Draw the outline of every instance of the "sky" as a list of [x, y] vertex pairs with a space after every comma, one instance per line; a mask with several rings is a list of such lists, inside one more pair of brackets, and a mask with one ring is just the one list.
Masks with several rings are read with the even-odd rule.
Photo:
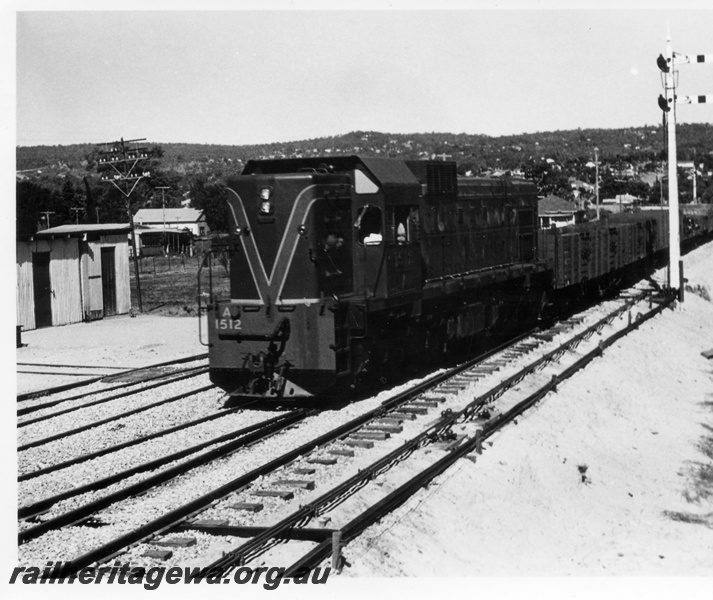
[[[256, 4], [238, 3], [242, 10], [195, 10], [196, 6], [219, 8], [226, 3], [178, 3], [189, 10], [90, 11], [91, 3], [70, 12], [47, 12], [53, 5], [41, 2], [16, 3], [16, 145], [45, 145], [104, 142], [118, 138], [146, 138], [151, 142], [246, 144], [292, 141], [369, 130], [393, 133], [442, 132], [499, 135], [582, 128], [612, 128], [659, 124], [662, 118], [656, 100], [663, 91], [655, 57], [666, 51], [666, 35], [670, 29], [673, 50], [686, 54], [713, 54], [713, 10], [688, 8], [647, 10], [625, 1], [612, 4], [625, 9], [558, 9], [556, 4], [530, 3], [550, 9], [487, 9], [487, 4], [456, 2], [345, 2], [351, 10], [325, 10], [326, 4], [295, 1], [262, 3], [272, 10], [255, 10]], [[678, 95], [713, 94], [713, 62], [680, 66]], [[679, 123], [713, 122], [713, 104], [678, 106]], [[148, 1], [121, 6], [159, 8], [168, 4]]]

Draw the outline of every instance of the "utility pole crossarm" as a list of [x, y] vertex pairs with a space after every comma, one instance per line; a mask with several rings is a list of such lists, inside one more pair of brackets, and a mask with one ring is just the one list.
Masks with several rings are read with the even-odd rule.
[[[141, 179], [150, 176], [150, 171], [133, 171], [139, 162], [149, 158], [148, 148], [129, 148], [126, 144], [143, 142], [146, 138], [125, 141], [125, 140], [103, 143], [104, 149], [99, 151], [99, 169], [102, 181], [109, 181], [125, 197], [131, 235], [131, 242], [134, 266], [135, 270], [139, 312], [143, 312], [140, 276], [135, 230], [130, 197]], [[111, 176], [105, 172], [113, 170]]]

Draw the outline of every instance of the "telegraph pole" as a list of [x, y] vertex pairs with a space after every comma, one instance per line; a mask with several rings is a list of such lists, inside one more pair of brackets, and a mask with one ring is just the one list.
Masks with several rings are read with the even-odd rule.
[[69, 209], [75, 213], [75, 221], [78, 226], [78, 215], [80, 211], [84, 211], [83, 210], [81, 207], [72, 207]]
[[599, 170], [598, 147], [594, 147], [595, 159], [595, 185], [596, 207], [596, 219], [599, 220], [600, 218], [600, 206], [599, 183]]
[[138, 165], [149, 158], [147, 147], [129, 146], [141, 142], [145, 142], [145, 138], [124, 141], [122, 137], [119, 141], [103, 143], [104, 149], [99, 151], [99, 169], [102, 181], [109, 182], [126, 198], [126, 203], [129, 220], [133, 259], [136, 277], [139, 312], [143, 312], [142, 305], [142, 298], [136, 240], [133, 216], [130, 197], [141, 179], [150, 176], [150, 171], [145, 171]]
[[168, 238], [166, 234], [166, 227], [165, 204], [165, 190], [172, 189], [168, 186], [159, 186], [154, 189], [160, 189], [162, 192], [162, 205], [163, 227], [163, 237], [165, 242], [167, 242]]
[[52, 214], [56, 214], [52, 211], [41, 211], [41, 214], [45, 215], [45, 218], [47, 222], [47, 227], [49, 230], [50, 226], [50, 217], [48, 217]]

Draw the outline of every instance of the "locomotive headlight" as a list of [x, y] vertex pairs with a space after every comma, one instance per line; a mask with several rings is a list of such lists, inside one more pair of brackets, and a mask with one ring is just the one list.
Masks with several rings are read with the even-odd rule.
[[306, 235], [307, 231], [305, 226], [304, 225], [300, 225], [297, 230], [298, 234], [299, 235], [303, 237]]
[[272, 197], [272, 191], [273, 191], [271, 187], [261, 187], [258, 196], [260, 201], [259, 210], [259, 216], [271, 216], [274, 212], [274, 206], [271, 199]]

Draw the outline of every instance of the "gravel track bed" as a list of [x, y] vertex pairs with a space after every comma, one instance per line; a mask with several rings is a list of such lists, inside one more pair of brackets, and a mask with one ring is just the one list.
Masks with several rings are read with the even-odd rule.
[[[19, 547], [19, 564], [30, 565], [49, 560], [70, 560], [118, 536], [126, 533], [182, 505], [283, 454], [286, 450], [300, 445], [372, 409], [386, 399], [409, 386], [405, 384], [372, 398], [350, 405], [339, 411], [327, 411], [309, 418], [294, 427], [238, 452], [227, 458], [207, 464], [146, 493], [140, 497], [129, 499], [97, 513], [95, 517], [109, 525], [99, 528], [77, 527], [65, 528], [58, 537], [56, 532], [50, 532]], [[61, 513], [99, 497], [99, 493], [91, 493], [83, 496], [69, 499], [56, 506], [48, 516]], [[100, 491], [103, 496], [113, 491], [113, 487]], [[60, 544], [55, 544], [54, 539], [62, 540]]]
[[[575, 330], [558, 333], [551, 342], [546, 342], [532, 352], [513, 359], [505, 367], [477, 381], [463, 381], [463, 389], [457, 394], [446, 396], [447, 400], [436, 408], [412, 421], [403, 421], [403, 432], [377, 443], [373, 449], [351, 448], [355, 457], [340, 458], [336, 465], [322, 466], [308, 463], [305, 457], [263, 478], [258, 479], [247, 489], [235, 493], [202, 513], [199, 518], [226, 521], [231, 525], [270, 527], [294, 512], [298, 507], [309, 503], [418, 434], [438, 419], [443, 410], [450, 409], [455, 411], [463, 408], [476, 397], [559, 345]], [[424, 458], [433, 452], [440, 458], [444, 451], [434, 446], [429, 446], [407, 461], [389, 470], [385, 476], [370, 484], [364, 493], [359, 493], [320, 518], [312, 520], [308, 527], [339, 527], [361, 511], [387, 494], [434, 460]], [[133, 565], [149, 567], [195, 564], [203, 567], [244, 543], [245, 539], [231, 539], [190, 530], [179, 535], [196, 537], [197, 545], [185, 548], [172, 548], [173, 556], [167, 561], [160, 561], [144, 556], [148, 546], [140, 545], [121, 557]], [[279, 498], [257, 497], [252, 494], [255, 490], [278, 489], [272, 484], [281, 479], [303, 479], [313, 481], [316, 489], [308, 491], [297, 488], [286, 488], [294, 492], [295, 499], [286, 503]], [[289, 564], [288, 556], [296, 559], [309, 548], [302, 543], [289, 542], [268, 551], [253, 561], [254, 566], [262, 565]], [[531, 374], [525, 383], [514, 386], [515, 398], [520, 399], [550, 379], [551, 373], [547, 370]], [[599, 320], [620, 303], [610, 302], [579, 315], [586, 317], [575, 329], [582, 330]], [[255, 513], [230, 509], [231, 505], [239, 502], [261, 502], [264, 507], [262, 511]], [[563, 370], [577, 358], [576, 353], [568, 352], [559, 359], [557, 371]], [[457, 435], [468, 433], [472, 435], [476, 426], [472, 423], [455, 425], [453, 432]], [[310, 467], [316, 469], [313, 475], [300, 475], [293, 472], [298, 467]], [[598, 344], [599, 335], [582, 344], [589, 346]], [[326, 448], [313, 453], [309, 456], [328, 456]], [[337, 442], [328, 448], [347, 447]], [[438, 396], [438, 389], [425, 395]]]
[[228, 413], [222, 418], [204, 423], [133, 446], [42, 476], [19, 483], [18, 504], [24, 506], [89, 483], [110, 475], [162, 457], [231, 432], [265, 421], [281, 413], [272, 413], [267, 416], [263, 413], [247, 411], [236, 413]]
[[[73, 527], [57, 532], [50, 532], [21, 546], [19, 550], [20, 565], [38, 564], [48, 560], [67, 560], [75, 558], [180, 506], [281, 455], [288, 448], [297, 446], [373, 408], [389, 397], [416, 383], [412, 381], [367, 400], [363, 400], [335, 412], [325, 412], [307, 419], [299, 425], [224, 459], [210, 463], [145, 494], [114, 505], [98, 513], [96, 517], [109, 525], [99, 528]], [[470, 383], [447, 404], [461, 405], [471, 400], [475, 393], [482, 393], [519, 367], [521, 362], [529, 362], [559, 344], [569, 333], [563, 332], [531, 353], [513, 360], [507, 367], [476, 383]], [[258, 517], [272, 524], [283, 508], [288, 515], [297, 504], [292, 503], [292, 508], [278, 500], [263, 498], [265, 509]], [[440, 416], [440, 408], [412, 422], [405, 421], [404, 434], [413, 427], [412, 435]], [[123, 561], [130, 557], [133, 564], [155, 564], [139, 557], [146, 551], [140, 546], [119, 558]], [[610, 303], [586, 313], [587, 318], [582, 327], [601, 318], [612, 307]], [[381, 441], [377, 447], [379, 454], [368, 453], [368, 464], [397, 443], [395, 438], [388, 444]], [[368, 451], [356, 448], [354, 459], [347, 459], [345, 468], [358, 468], [360, 457], [366, 457]], [[84, 504], [93, 494], [87, 494], [85, 498], [75, 498], [64, 502], [56, 508], [61, 512], [71, 509], [71, 503]], [[250, 489], [266, 488], [275, 474], [253, 483]], [[258, 523], [254, 517], [243, 514], [240, 518], [240, 524]], [[201, 550], [213, 547], [209, 540], [212, 536], [197, 534], [207, 541], [201, 543]], [[303, 505], [308, 497], [307, 493], [295, 490], [298, 502]], [[325, 475], [325, 469], [318, 469], [313, 477], [337, 477], [338, 471], [333, 471], [334, 475]], [[182, 551], [174, 550], [176, 564], [184, 559]], [[320, 495], [326, 488], [321, 486], [308, 494]], [[219, 514], [214, 507], [204, 514]], [[110, 493], [109, 489], [102, 491], [102, 495]], [[248, 498], [246, 492], [241, 492], [243, 498]]]
[[[220, 411], [224, 403], [224, 393], [217, 388], [202, 393], [198, 396], [191, 396], [109, 423], [33, 448], [18, 453], [18, 473], [23, 474], [53, 465], [105, 448], [131, 440]], [[50, 423], [37, 424], [50, 428]], [[52, 431], [46, 431], [44, 435], [49, 435]]]
[[67, 414], [18, 429], [18, 446], [33, 442], [44, 438], [80, 427], [131, 410], [190, 391], [211, 384], [207, 373], [197, 377], [159, 387], [145, 392], [139, 391], [135, 394], [123, 397]]
[[[473, 384], [469, 384], [459, 393], [428, 414], [403, 423], [403, 432], [386, 440], [377, 442], [372, 450], [355, 449], [354, 458], [341, 459], [335, 466], [310, 465], [305, 461], [298, 461], [249, 489], [236, 494], [200, 515], [205, 519], [227, 520], [230, 525], [271, 527], [300, 507], [312, 502], [327, 491], [371, 464], [423, 430], [443, 408], [461, 409], [476, 396], [483, 393], [533, 360], [533, 353], [514, 360], [505, 368]], [[325, 514], [307, 523], [308, 527], [339, 528], [445, 455], [446, 451], [433, 444], [418, 450], [405, 461], [397, 464]], [[193, 531], [180, 534], [197, 538], [197, 546], [177, 549], [169, 561], [159, 561], [142, 556], [145, 549], [138, 548], [131, 550], [130, 562], [148, 567], [153, 566], [187, 564], [207, 565], [244, 543], [246, 539], [228, 539]], [[314, 480], [315, 489], [311, 491], [294, 490], [296, 500], [286, 503], [278, 499], [260, 498], [265, 508], [259, 513], [236, 512], [228, 507], [234, 502], [255, 502], [257, 498], [249, 496], [251, 490], [270, 487], [266, 484], [283, 478]], [[273, 547], [252, 561], [248, 566], [290, 565], [316, 544], [306, 546], [302, 543], [292, 541]], [[502, 406], [502, 401], [496, 401], [495, 406], [498, 412], [505, 410], [549, 380], [551, 376], [550, 368], [532, 374], [522, 383], [511, 389], [516, 394]], [[596, 335], [582, 343], [578, 351], [568, 352], [557, 361], [556, 371], [560, 372], [597, 344], [600, 336]], [[577, 329], [583, 329], [600, 319], [617, 305], [612, 303], [589, 312], [585, 320]], [[453, 430], [457, 435], [465, 433], [474, 434], [477, 423], [458, 424]], [[301, 476], [289, 473], [292, 469], [305, 466], [317, 467], [313, 475]], [[556, 347], [562, 340], [556, 339], [536, 351], [539, 356]], [[606, 326], [602, 332], [606, 338], [622, 326], [615, 321], [614, 326]], [[458, 468], [469, 468], [473, 464], [462, 460]], [[452, 473], [436, 477], [434, 485]], [[622, 321], [627, 318], [625, 314], [616, 320]], [[572, 334], [560, 335], [555, 337], [564, 337]]]
[[[80, 405], [89, 401], [101, 398], [103, 394], [118, 393], [118, 390], [110, 391], [106, 388], [116, 387], [120, 382], [115, 380], [111, 381], [101, 380], [94, 383], [59, 392], [17, 402], [17, 408], [27, 408], [44, 404], [51, 401], [61, 400], [64, 402], [49, 408], [36, 411], [22, 416], [18, 421], [33, 418], [53, 411]], [[207, 361], [203, 359], [177, 365], [181, 370], [207, 366]], [[158, 380], [139, 382], [131, 385], [137, 392]], [[84, 397], [74, 400], [63, 401], [65, 398], [71, 398], [80, 394]], [[105, 378], [118, 376], [118, 372], [106, 376]], [[177, 371], [175, 375], [181, 375]], [[166, 376], [170, 376], [167, 371]]]

